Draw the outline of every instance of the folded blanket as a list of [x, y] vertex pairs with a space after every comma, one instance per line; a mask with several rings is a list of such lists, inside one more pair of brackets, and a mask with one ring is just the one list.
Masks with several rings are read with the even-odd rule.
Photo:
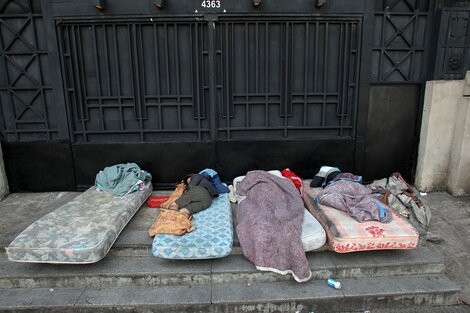
[[238, 206], [236, 212], [238, 222], [236, 230], [243, 253], [259, 270], [276, 272], [282, 274], [292, 274], [296, 281], [303, 282], [311, 279], [311, 271], [304, 250], [301, 239], [302, 225], [304, 213], [304, 205], [299, 193], [293, 183], [286, 179], [277, 177], [264, 171], [251, 171], [246, 176], [237, 186], [237, 194], [247, 196]]

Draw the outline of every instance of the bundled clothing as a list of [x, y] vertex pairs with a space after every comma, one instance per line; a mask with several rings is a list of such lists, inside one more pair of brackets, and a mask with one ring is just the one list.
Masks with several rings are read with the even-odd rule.
[[219, 194], [227, 193], [231, 192], [230, 191], [226, 185], [222, 184], [221, 180], [218, 175], [218, 174], [215, 170], [208, 168], [205, 169], [198, 173], [202, 175], [211, 182]]
[[237, 184], [237, 194], [247, 197], [238, 204], [236, 212], [237, 222], [236, 230], [244, 256], [253, 263], [258, 270], [271, 271], [283, 274], [291, 273], [296, 281], [303, 282], [311, 279], [311, 271], [304, 250], [301, 239], [304, 204], [297, 189], [291, 181], [272, 175], [266, 171], [250, 171], [243, 180]]
[[333, 176], [337, 175], [340, 171], [339, 168], [335, 167], [327, 166], [322, 166], [319, 170], [315, 175], [310, 183], [310, 187], [314, 188], [319, 187], [325, 186], [327, 181], [328, 182], [329, 182]]
[[118, 164], [113, 166], [107, 167], [96, 175], [95, 184], [97, 190], [101, 190], [115, 195], [122, 196], [143, 189], [146, 183], [150, 182], [152, 178], [151, 174], [143, 170], [135, 163], [128, 163], [126, 164]]
[[370, 189], [354, 181], [339, 179], [331, 183], [320, 192], [317, 198], [317, 201], [322, 204], [344, 211], [359, 222], [371, 221], [372, 220], [386, 223], [392, 221], [392, 215], [388, 207], [377, 199], [372, 193]]
[[388, 204], [391, 208], [395, 210], [402, 216], [408, 219], [418, 230], [421, 235], [426, 235], [431, 218], [431, 211], [418, 199], [413, 190], [405, 180], [400, 173], [395, 172], [388, 178], [374, 181], [372, 184], [368, 185], [373, 192], [381, 195], [384, 202]]
[[303, 186], [303, 182], [301, 178], [296, 174], [288, 168], [281, 170], [281, 172], [282, 176], [286, 178], [291, 180], [294, 184], [297, 189], [299, 190], [300, 194], [302, 194]]

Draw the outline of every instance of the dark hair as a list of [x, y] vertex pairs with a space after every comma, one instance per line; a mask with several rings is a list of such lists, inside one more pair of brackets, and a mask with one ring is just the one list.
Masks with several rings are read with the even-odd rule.
[[184, 177], [182, 180], [182, 182], [186, 185], [190, 184], [189, 183], [188, 180], [190, 179], [193, 174], [189, 174], [185, 176]]

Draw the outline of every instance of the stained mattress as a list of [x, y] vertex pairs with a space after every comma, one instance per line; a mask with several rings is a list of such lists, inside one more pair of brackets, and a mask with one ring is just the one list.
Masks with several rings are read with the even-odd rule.
[[214, 198], [210, 207], [200, 212], [193, 215], [193, 225], [197, 229], [182, 236], [169, 235], [163, 234], [157, 234], [154, 239], [151, 251], [157, 257], [168, 259], [207, 259], [220, 258], [228, 255], [231, 253], [233, 242], [233, 231], [232, 212], [230, 203], [228, 199], [228, 194], [224, 193]]
[[359, 251], [396, 249], [413, 249], [418, 246], [419, 236], [418, 231], [406, 220], [393, 210], [393, 220], [389, 223], [382, 223], [375, 221], [371, 221], [360, 223], [343, 211], [317, 203], [316, 198], [322, 188], [310, 188], [308, 184], [304, 184], [304, 202], [309, 210], [323, 226], [326, 232], [328, 244], [331, 250], [340, 253], [345, 253]]
[[15, 238], [6, 249], [9, 260], [19, 262], [48, 263], [79, 264], [93, 263], [102, 259], [108, 252], [122, 230], [144, 202], [150, 196], [152, 189], [152, 184], [148, 183], [142, 191], [138, 191], [124, 196], [116, 196], [105, 192], [101, 192], [92, 187], [72, 200], [34, 222]]
[[305, 251], [311, 251], [316, 250], [322, 247], [326, 242], [326, 233], [323, 227], [313, 215], [306, 209], [304, 211], [304, 217], [302, 225], [302, 229], [301, 240]]

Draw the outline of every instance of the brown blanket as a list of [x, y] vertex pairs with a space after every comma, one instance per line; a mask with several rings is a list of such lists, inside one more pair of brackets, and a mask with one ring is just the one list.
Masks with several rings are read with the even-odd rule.
[[303, 282], [311, 279], [311, 272], [301, 240], [302, 225], [304, 210], [304, 204], [297, 189], [290, 180], [278, 177], [263, 171], [251, 171], [237, 186], [237, 192], [247, 197], [239, 203], [236, 211], [237, 221], [236, 230], [243, 253], [259, 270], [271, 271], [283, 274], [291, 273], [296, 281]]

